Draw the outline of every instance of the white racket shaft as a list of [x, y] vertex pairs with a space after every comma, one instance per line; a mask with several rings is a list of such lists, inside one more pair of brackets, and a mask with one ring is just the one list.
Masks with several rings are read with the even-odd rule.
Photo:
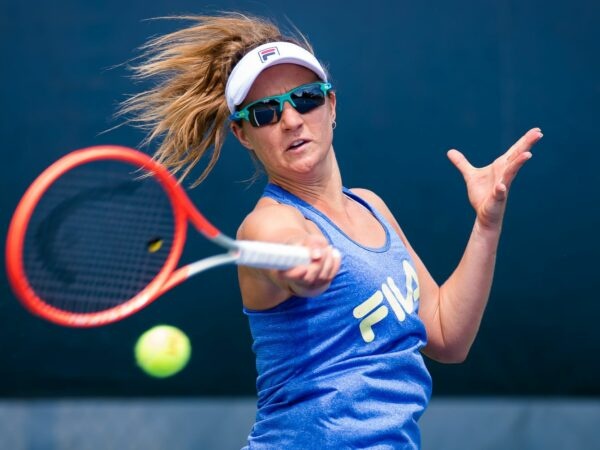
[[236, 264], [259, 268], [264, 268], [282, 270], [310, 263], [311, 259], [308, 249], [304, 247], [254, 241], [236, 241], [238, 253], [235, 262]]
[[[259, 268], [283, 270], [310, 263], [311, 260], [309, 250], [304, 247], [281, 244], [269, 243], [254, 241], [236, 241], [221, 235], [212, 241], [231, 248], [230, 252], [225, 254], [219, 254], [190, 264], [181, 269], [185, 274], [183, 279], [186, 279], [211, 268], [231, 263]], [[175, 284], [177, 284], [183, 280], [177, 277], [177, 281], [172, 285], [165, 286], [165, 290], [169, 289]]]

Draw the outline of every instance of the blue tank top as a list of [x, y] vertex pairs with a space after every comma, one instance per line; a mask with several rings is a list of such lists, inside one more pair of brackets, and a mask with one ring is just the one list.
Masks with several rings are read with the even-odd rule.
[[296, 208], [319, 228], [332, 245], [342, 253], [341, 268], [326, 292], [313, 298], [292, 297], [271, 309], [260, 311], [243, 308], [249, 319], [258, 374], [257, 383], [258, 399], [256, 421], [249, 436], [247, 449], [420, 449], [420, 435], [417, 421], [426, 407], [431, 393], [431, 379], [420, 352], [426, 341], [425, 327], [417, 315], [419, 300], [419, 286], [413, 263], [399, 236], [379, 213], [366, 202], [345, 188], [343, 193], [368, 209], [385, 229], [386, 243], [380, 248], [366, 247], [351, 239], [319, 210], [276, 185], [268, 184], [263, 195]]

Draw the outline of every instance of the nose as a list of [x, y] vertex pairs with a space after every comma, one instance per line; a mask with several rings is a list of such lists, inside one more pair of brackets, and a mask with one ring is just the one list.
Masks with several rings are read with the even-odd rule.
[[280, 122], [283, 128], [287, 130], [292, 130], [297, 128], [302, 125], [303, 121], [302, 115], [298, 112], [296, 110], [289, 102], [284, 102], [283, 108], [281, 117]]

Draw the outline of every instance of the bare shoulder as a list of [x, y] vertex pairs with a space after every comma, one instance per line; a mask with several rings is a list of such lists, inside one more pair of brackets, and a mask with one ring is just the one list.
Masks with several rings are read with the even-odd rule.
[[238, 239], [256, 240], [263, 240], [269, 242], [280, 242], [284, 236], [295, 231], [306, 231], [306, 221], [300, 212], [292, 206], [281, 204], [269, 198], [261, 198], [253, 210], [247, 215], [238, 229], [237, 236]]
[[367, 202], [385, 217], [385, 218], [394, 228], [405, 244], [407, 244], [407, 239], [398, 222], [391, 211], [380, 196], [370, 190], [361, 188], [352, 188], [351, 191]]
[[392, 215], [389, 209], [383, 200], [377, 194], [370, 190], [362, 188], [352, 188], [350, 190], [361, 198], [366, 201], [374, 207], [381, 213], [385, 215]]

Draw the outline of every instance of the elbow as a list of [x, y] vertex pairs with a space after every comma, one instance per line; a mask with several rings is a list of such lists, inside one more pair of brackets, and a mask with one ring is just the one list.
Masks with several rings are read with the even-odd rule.
[[445, 358], [442, 362], [446, 364], [460, 364], [465, 362], [467, 358], [468, 354], [468, 350], [463, 352], [459, 352], [451, 353], [445, 357]]
[[465, 362], [469, 354], [470, 346], [458, 346], [454, 347], [448, 346], [444, 346], [437, 349], [429, 348], [429, 345], [424, 352], [425, 355], [437, 362], [445, 364], [460, 364]]
[[451, 345], [446, 347], [445, 363], [450, 364], [459, 364], [465, 362], [468, 356], [471, 347], [471, 343], [467, 344], [463, 343], [458, 343], [453, 346]]

